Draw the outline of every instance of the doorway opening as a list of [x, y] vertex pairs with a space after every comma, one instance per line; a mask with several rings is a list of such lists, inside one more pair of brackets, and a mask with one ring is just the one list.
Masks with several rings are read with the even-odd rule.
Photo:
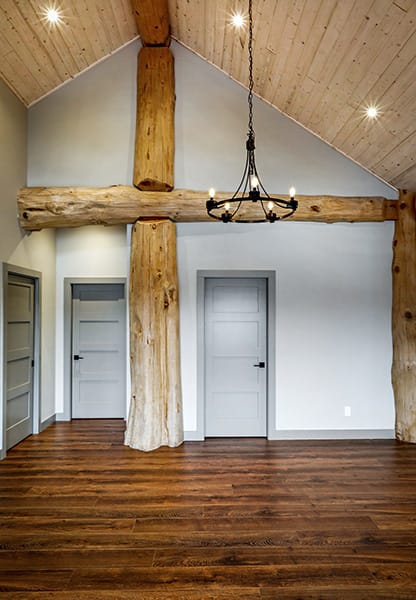
[[126, 300], [125, 295], [126, 283], [124, 279], [65, 279], [64, 318], [64, 352], [65, 358], [64, 381], [64, 419], [126, 418], [126, 386], [127, 376], [126, 357], [127, 353], [126, 340]]
[[275, 389], [275, 273], [267, 271], [200, 271], [198, 275], [198, 385], [197, 420], [200, 437], [271, 437], [275, 429], [276, 401]]

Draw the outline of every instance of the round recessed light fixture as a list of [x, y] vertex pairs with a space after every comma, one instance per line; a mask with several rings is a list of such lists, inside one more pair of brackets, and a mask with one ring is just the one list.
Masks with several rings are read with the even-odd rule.
[[379, 111], [377, 107], [373, 105], [366, 107], [366, 115], [369, 119], [373, 120], [377, 118], [379, 115]]
[[246, 21], [246, 17], [241, 13], [237, 12], [232, 14], [231, 19], [231, 23], [235, 28], [240, 29], [245, 26]]
[[57, 24], [58, 23], [60, 19], [59, 12], [54, 8], [51, 8], [47, 9], [46, 17], [49, 22], [53, 24]]
[[55, 6], [46, 6], [42, 11], [43, 16], [42, 19], [50, 26], [58, 26], [63, 22], [62, 15], [61, 11]]

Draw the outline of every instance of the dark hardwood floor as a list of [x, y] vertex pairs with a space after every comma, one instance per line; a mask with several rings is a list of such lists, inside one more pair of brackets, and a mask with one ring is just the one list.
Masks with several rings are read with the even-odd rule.
[[262, 439], [209, 439], [204, 443], [189, 442], [176, 449], [165, 448], [146, 454], [123, 446], [123, 421], [99, 420], [56, 424], [38, 436], [32, 436], [10, 451], [0, 467], [0, 596], [12, 600], [23, 599], [138, 600], [331, 600], [416, 599], [416, 446], [390, 441], [291, 441], [268, 442]]

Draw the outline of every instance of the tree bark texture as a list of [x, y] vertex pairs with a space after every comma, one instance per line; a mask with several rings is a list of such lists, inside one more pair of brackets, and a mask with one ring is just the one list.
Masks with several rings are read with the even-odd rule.
[[398, 218], [395, 225], [395, 235], [393, 245], [393, 263], [392, 267], [393, 287], [392, 329], [393, 335], [393, 353], [392, 380], [395, 399], [396, 421], [395, 429], [397, 439], [408, 442], [416, 443], [416, 205], [416, 192], [400, 191]]
[[132, 0], [132, 4], [136, 21], [137, 27], [143, 46], [168, 46], [170, 42], [170, 33], [168, 4], [167, 0]]
[[[33, 231], [49, 228], [76, 227], [92, 224], [115, 225], [133, 223], [140, 218], [168, 218], [175, 222], [215, 222], [207, 215], [205, 203], [208, 198], [208, 192], [176, 189], [167, 194], [141, 191], [129, 186], [113, 186], [105, 188], [71, 187], [25, 188], [19, 191], [18, 204], [20, 224], [24, 230]], [[299, 202], [298, 209], [289, 221], [335, 222], [378, 222], [397, 219], [398, 201], [376, 197], [296, 196]], [[231, 196], [229, 192], [216, 192], [216, 199], [224, 199]], [[245, 210], [246, 217], [257, 208], [250, 203]], [[273, 225], [265, 224], [267, 228]], [[289, 199], [283, 195], [279, 197]]]
[[183, 441], [183, 422], [180, 371], [179, 318], [178, 284], [176, 258], [176, 226], [168, 220], [161, 220], [137, 221], [132, 230], [129, 303], [130, 309], [130, 353], [131, 375], [131, 401], [125, 440], [125, 444], [139, 450], [150, 451], [162, 446], [178, 447]]
[[166, 192], [172, 190], [174, 185], [174, 116], [175, 100], [174, 61], [172, 53], [168, 47], [142, 47], [139, 53], [138, 60], [137, 85], [137, 108], [135, 150], [133, 184], [138, 188], [142, 190]]

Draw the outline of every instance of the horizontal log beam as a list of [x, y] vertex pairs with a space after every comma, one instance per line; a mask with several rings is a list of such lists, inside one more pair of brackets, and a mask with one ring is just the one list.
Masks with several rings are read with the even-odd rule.
[[[208, 197], [206, 192], [177, 189], [167, 193], [141, 191], [129, 186], [113, 186], [105, 188], [73, 187], [43, 187], [23, 188], [18, 194], [18, 205], [20, 225], [24, 230], [33, 231], [49, 228], [68, 228], [94, 224], [115, 225], [134, 223], [138, 218], [166, 217], [175, 222], [213, 222], [206, 212], [205, 203]], [[289, 220], [293, 221], [307, 221], [331, 223], [338, 222], [379, 222], [397, 219], [397, 202], [380, 197], [297, 196], [299, 208]], [[216, 192], [216, 200], [225, 199], [231, 194]], [[246, 217], [257, 207], [250, 204], [245, 210]], [[284, 194], [280, 198], [289, 199]]]

